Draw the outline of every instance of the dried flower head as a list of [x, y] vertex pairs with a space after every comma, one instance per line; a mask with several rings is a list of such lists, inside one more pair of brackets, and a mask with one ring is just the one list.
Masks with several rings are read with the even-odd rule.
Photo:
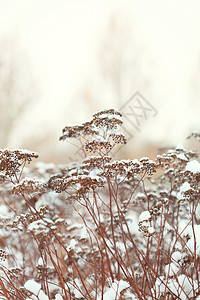
[[190, 134], [187, 138], [188, 139], [194, 138], [195, 139], [199, 142], [200, 140], [200, 133], [194, 132]]
[[32, 194], [32, 196], [36, 195], [37, 194], [41, 194], [45, 193], [46, 189], [46, 184], [40, 181], [34, 179], [28, 178], [24, 178], [19, 184], [15, 184], [15, 185], [12, 190], [12, 193], [18, 194], [18, 195], [23, 193], [28, 194]]
[[31, 162], [33, 158], [38, 158], [38, 154], [35, 152], [34, 152], [27, 150], [17, 150], [1, 149], [0, 152], [0, 170], [3, 175], [8, 176], [12, 176], [18, 172], [20, 171], [20, 167], [26, 163], [26, 162], [30, 163]]
[[117, 111], [113, 109], [104, 110], [97, 113], [93, 115], [93, 117], [90, 121], [78, 126], [67, 126], [63, 129], [63, 133], [59, 140], [64, 140], [68, 138], [76, 138], [80, 140], [82, 138], [84, 139], [85, 149], [87, 151], [107, 155], [107, 153], [111, 151], [114, 146], [118, 144], [125, 144], [126, 140], [125, 136], [120, 132], [118, 132], [118, 128], [123, 124], [122, 119], [121, 121], [122, 114]]
[[8, 255], [6, 251], [1, 249], [0, 250], [0, 261], [5, 261], [6, 260]]

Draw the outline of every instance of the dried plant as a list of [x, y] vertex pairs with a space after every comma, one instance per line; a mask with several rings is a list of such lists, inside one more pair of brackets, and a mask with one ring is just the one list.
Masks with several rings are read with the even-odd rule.
[[60, 140], [75, 139], [79, 141], [85, 156], [82, 162], [59, 166], [39, 164], [32, 168], [26, 166], [39, 154], [26, 150], [0, 150], [1, 183], [0, 192], [1, 199], [0, 212], [0, 299], [52, 299], [56, 300], [67, 299], [160, 299], [198, 299], [200, 294], [199, 286], [200, 246], [199, 238], [200, 232], [200, 165], [197, 152], [177, 147], [159, 156], [153, 161], [146, 157], [130, 160], [112, 160], [112, 150], [120, 144], [125, 144], [126, 140], [120, 129], [122, 122], [122, 115], [112, 108], [95, 114], [90, 121], [78, 126], [66, 126], [63, 130]]

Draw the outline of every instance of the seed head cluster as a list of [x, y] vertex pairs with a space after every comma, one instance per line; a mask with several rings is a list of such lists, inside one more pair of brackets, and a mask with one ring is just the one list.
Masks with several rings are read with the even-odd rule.
[[[32, 167], [28, 166], [33, 159], [38, 158], [38, 154], [27, 150], [18, 150], [0, 149], [0, 299], [62, 300], [67, 299], [140, 299], [151, 300], [174, 299], [200, 299], [200, 206], [200, 165], [198, 151], [184, 149], [181, 145], [158, 154], [154, 161], [148, 157], [125, 159], [113, 159], [112, 150], [126, 143], [126, 138], [121, 132], [122, 114], [114, 109], [107, 109], [94, 114], [91, 120], [80, 125], [71, 126], [67, 125], [63, 130], [60, 140], [73, 139], [80, 143], [84, 157], [81, 161], [60, 165], [37, 163]], [[200, 136], [196, 133], [190, 136], [198, 141]]]

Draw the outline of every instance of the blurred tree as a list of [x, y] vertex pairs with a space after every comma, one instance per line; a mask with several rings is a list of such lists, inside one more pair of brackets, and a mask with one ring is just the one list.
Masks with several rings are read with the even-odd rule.
[[[85, 104], [89, 104], [88, 108], [94, 112], [97, 108], [101, 104], [100, 110], [106, 104], [113, 105], [119, 108], [138, 90], [145, 92], [147, 91], [150, 85], [150, 77], [147, 73], [151, 67], [151, 62], [145, 54], [145, 50], [142, 44], [139, 33], [134, 25], [133, 12], [129, 12], [128, 8], [122, 10], [121, 8], [110, 16], [103, 32], [99, 48], [97, 52], [97, 65], [96, 74], [94, 74], [80, 91], [80, 99], [85, 100]], [[105, 103], [102, 99], [106, 99]]]
[[112, 91], [113, 95], [118, 106], [121, 106], [125, 96], [124, 94], [126, 88], [131, 88], [128, 86], [133, 84], [133, 79], [137, 81], [137, 77], [135, 73], [139, 71], [139, 66], [138, 47], [136, 44], [134, 35], [132, 31], [132, 27], [128, 21], [118, 15], [112, 15], [107, 25], [106, 29], [106, 33], [102, 41], [101, 45], [99, 49], [98, 57], [99, 67], [100, 72], [103, 79], [108, 88]]
[[14, 40], [10, 39], [6, 40], [2, 40], [0, 43], [0, 149], [8, 146], [10, 138], [22, 117], [25, 112], [28, 108], [32, 102], [34, 96], [32, 92], [36, 89], [33, 85], [28, 62], [25, 53], [22, 53]]

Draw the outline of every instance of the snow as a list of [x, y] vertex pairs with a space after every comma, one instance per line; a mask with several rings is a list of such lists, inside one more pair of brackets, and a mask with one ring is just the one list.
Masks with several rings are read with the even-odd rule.
[[139, 222], [148, 221], [151, 217], [150, 212], [148, 211], [144, 211], [140, 214], [139, 218]]
[[99, 169], [98, 168], [94, 168], [92, 169], [91, 169], [88, 175], [91, 179], [99, 179], [98, 172], [99, 174]]
[[37, 162], [35, 165], [37, 169], [37, 172], [41, 175], [45, 177], [46, 177], [47, 174], [45, 173], [49, 170], [54, 170], [56, 169], [56, 165], [53, 163], [47, 163], [41, 162]]
[[48, 226], [53, 225], [53, 221], [47, 218], [43, 218], [42, 220], [33, 221], [29, 226], [28, 224], [28, 232], [31, 232], [35, 234], [36, 235], [38, 235], [42, 233], [43, 234], [47, 234], [50, 230]]
[[41, 285], [35, 281], [31, 279], [32, 280], [28, 280], [24, 285], [25, 288], [36, 295], [38, 295], [39, 292], [41, 288]]
[[14, 212], [9, 210], [8, 206], [7, 206], [3, 204], [1, 204], [0, 207], [0, 218], [3, 219], [5, 218], [6, 220], [6, 217], [10, 218], [14, 216]]
[[197, 160], [193, 160], [193, 161], [188, 162], [186, 166], [186, 171], [189, 171], [193, 173], [196, 173], [200, 172], [200, 164]]
[[178, 153], [177, 158], [181, 160], [188, 161], [187, 157], [182, 153], [180, 154], [179, 155]]
[[37, 262], [38, 266], [43, 266], [43, 259], [40, 257], [38, 260], [38, 264]]
[[176, 147], [176, 150], [179, 150], [186, 151], [186, 150], [180, 142]]
[[[194, 297], [193, 289], [194, 287], [194, 290], [198, 288], [198, 283], [187, 276], [182, 274], [175, 278], [173, 278], [166, 280], [163, 275], [162, 277], [156, 279], [155, 285], [156, 293], [156, 297], [159, 299], [162, 294], [163, 293], [169, 289], [170, 290], [176, 295], [177, 299], [185, 300], [190, 298]], [[166, 290], [166, 286], [168, 287]], [[152, 292], [154, 293], [153, 289]]]
[[53, 300], [64, 300], [62, 296], [60, 294], [56, 294], [55, 297], [55, 299]]
[[185, 235], [187, 235], [188, 227], [189, 223], [184, 220], [181, 220], [181, 218], [178, 224], [178, 229], [180, 234], [181, 233]]
[[200, 204], [198, 204], [195, 211], [195, 215], [197, 220], [199, 221], [200, 219]]
[[172, 257], [172, 262], [170, 264], [166, 265], [165, 270], [166, 276], [168, 276], [168, 275], [172, 277], [173, 276], [177, 274], [180, 270], [181, 269], [181, 265], [179, 263], [180, 260], [182, 259], [183, 255], [180, 251], [176, 251], [172, 254], [171, 259]]
[[80, 231], [79, 234], [80, 238], [83, 239], [88, 238], [88, 234], [87, 229], [85, 226], [83, 226]]
[[150, 159], [147, 157], [143, 157], [139, 159], [141, 160], [140, 161], [144, 160], [145, 162], [145, 160], [149, 161]]
[[[74, 284], [72, 284], [68, 282], [66, 286], [66, 290], [68, 290], [69, 287], [70, 289], [70, 293], [74, 294], [75, 297], [79, 299], [83, 297], [83, 296], [81, 292], [82, 288], [80, 287], [82, 286], [81, 281], [77, 278], [74, 280]], [[80, 293], [79, 291], [80, 289]]]
[[189, 183], [188, 182], [184, 182], [181, 186], [180, 188], [180, 192], [182, 193], [187, 191], [191, 189], [191, 187]]
[[166, 276], [171, 276], [171, 277], [177, 274], [180, 269], [180, 267], [176, 264], [173, 262], [172, 263], [165, 266], [165, 270]]
[[[138, 164], [139, 165], [140, 164], [138, 159], [133, 159], [132, 161], [131, 159], [130, 162], [134, 164]], [[128, 161], [130, 161], [128, 160], [126, 160]]]
[[36, 203], [36, 209], [38, 209], [42, 206], [46, 206], [50, 207], [55, 208], [55, 206], [62, 206], [63, 204], [63, 203], [58, 197], [55, 193], [50, 191], [51, 192], [49, 192], [44, 195], [42, 195]]
[[[108, 290], [104, 293], [103, 298], [105, 300], [113, 300], [118, 299], [118, 300], [120, 299], [120, 295], [121, 291], [129, 287], [130, 286], [127, 281], [121, 280], [119, 281], [115, 280], [111, 285], [111, 287], [107, 289]], [[101, 298], [101, 296], [99, 296], [98, 295], [97, 300], [100, 300]]]
[[155, 229], [152, 227], [148, 227], [148, 233], [152, 235], [154, 232], [155, 234]]
[[25, 149], [20, 149], [22, 148], [17, 149], [13, 149], [15, 150], [8, 148], [4, 148], [2, 149], [1, 150], [1, 151], [5, 151], [14, 152], [18, 151], [19, 152], [22, 154], [34, 155], [38, 155], [38, 153], [37, 152]]
[[177, 193], [177, 199], [179, 200], [184, 199], [184, 192], [185, 192], [191, 189], [191, 187], [189, 183], [188, 182], [184, 182], [180, 187], [180, 191]]
[[47, 300], [49, 299], [41, 289], [41, 285], [32, 279], [31, 279], [27, 281], [24, 285], [25, 288], [29, 291], [35, 295], [33, 296], [30, 297], [32, 298], [27, 298], [26, 300], [32, 299], [33, 300]]
[[74, 239], [71, 239], [69, 245], [67, 245], [67, 247], [68, 251], [75, 248], [75, 247], [78, 243], [78, 241]]
[[126, 249], [124, 243], [120, 242], [116, 242], [116, 246], [120, 251], [125, 252], [126, 252]]
[[34, 186], [35, 190], [36, 188], [40, 188], [41, 184], [43, 184], [44, 183], [42, 178], [39, 180], [33, 177], [32, 178], [26, 177], [20, 181], [20, 183], [15, 184], [14, 187], [17, 187], [22, 185], [28, 187], [30, 186], [28, 185], [30, 185]]
[[149, 237], [150, 236], [154, 234], [155, 232], [155, 231], [154, 227], [150, 226], [151, 216], [149, 211], [144, 211], [140, 214], [139, 218], [138, 229], [138, 231], [144, 231], [146, 235], [147, 231], [148, 233]]
[[[192, 225], [187, 226], [184, 231], [183, 230], [182, 236], [188, 236], [189, 238], [189, 239], [186, 244], [185, 247], [187, 249], [193, 253], [194, 253], [195, 247], [196, 245], [196, 255], [200, 255], [200, 239], [198, 238], [200, 235], [200, 225], [196, 225], [195, 223], [194, 228], [194, 234], [193, 231]], [[195, 233], [195, 237], [194, 235]]]
[[182, 255], [180, 251], [175, 251], [172, 255], [172, 260], [177, 261], [177, 262], [181, 260], [182, 259]]
[[[179, 278], [172, 280], [174, 279], [169, 280], [168, 286], [178, 298], [183, 300], [188, 299], [188, 296], [191, 297], [195, 296], [193, 294], [192, 281], [193, 283], [194, 289], [197, 289], [198, 285], [196, 282], [191, 280], [190, 278], [185, 275], [182, 274], [177, 277]], [[186, 292], [186, 296], [185, 294]]]
[[128, 291], [127, 290], [124, 294], [125, 299], [124, 297], [124, 299], [133, 300], [138, 300], [138, 297], [133, 294], [132, 292]]
[[48, 295], [44, 295], [46, 294], [41, 290], [38, 296], [38, 299], [41, 300], [48, 300], [50, 299], [46, 296]]
[[[126, 221], [129, 228], [130, 233], [134, 235], [134, 234], [138, 234], [138, 230], [137, 226], [138, 222], [138, 216], [136, 212], [134, 211], [129, 211], [126, 215]], [[127, 229], [127, 227], [124, 223], [123, 225], [123, 229], [126, 233], [128, 232]]]

